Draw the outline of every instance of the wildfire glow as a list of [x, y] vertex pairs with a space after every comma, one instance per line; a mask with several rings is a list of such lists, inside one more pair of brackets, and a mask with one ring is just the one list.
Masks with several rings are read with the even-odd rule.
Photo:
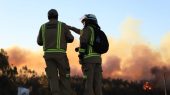
[[143, 86], [143, 88], [145, 91], [149, 91], [152, 90], [152, 86], [149, 82], [145, 82]]
[[[159, 67], [166, 66], [168, 69], [170, 66], [170, 46], [170, 42], [169, 37], [170, 39], [170, 34], [166, 34], [166, 35], [162, 40], [160, 44], [156, 49], [149, 44], [140, 36], [140, 21], [132, 19], [133, 18], [128, 18], [122, 25], [121, 31], [121, 35], [119, 39], [109, 38], [109, 41], [110, 45], [108, 53], [107, 53], [103, 55], [102, 56], [103, 63], [102, 61], [103, 73], [104, 77], [121, 78], [131, 80], [150, 79], [154, 77], [152, 73], [151, 74], [151, 69], [155, 67]], [[14, 65], [20, 68], [21, 67], [26, 65], [40, 74], [45, 71], [44, 70], [45, 66], [46, 67], [43, 57], [43, 52], [42, 50], [34, 51], [26, 49], [19, 47], [11, 47], [7, 49], [6, 48], [9, 58], [9, 62]], [[71, 69], [71, 74], [74, 75], [80, 75], [82, 74], [81, 69], [81, 65], [79, 64], [78, 55], [79, 54], [74, 51], [79, 44], [79, 40], [75, 40], [74, 42], [68, 45], [67, 52], [68, 57]]]

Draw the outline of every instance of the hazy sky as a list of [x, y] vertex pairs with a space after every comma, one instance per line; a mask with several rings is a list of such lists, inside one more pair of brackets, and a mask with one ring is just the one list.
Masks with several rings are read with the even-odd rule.
[[[99, 24], [106, 33], [108, 35], [115, 39], [120, 37], [120, 28], [122, 23], [129, 17], [140, 21], [141, 22], [140, 29], [140, 33], [143, 38], [150, 43], [155, 45], [159, 44], [161, 39], [166, 33], [170, 32], [170, 1], [168, 0], [116, 0], [59, 0], [22, 0], [0, 0], [0, 23], [1, 21], [0, 28], [0, 48], [7, 48], [13, 46], [19, 46], [27, 48], [38, 48], [36, 41], [39, 28], [42, 24], [48, 21], [47, 17], [47, 13], [49, 9], [54, 8], [58, 10], [59, 16], [59, 20], [64, 22], [67, 24], [75, 26], [82, 29], [82, 24], [80, 23], [80, 19], [84, 14], [91, 13], [95, 14], [97, 16]], [[78, 35], [74, 34], [74, 35], [78, 40]]]

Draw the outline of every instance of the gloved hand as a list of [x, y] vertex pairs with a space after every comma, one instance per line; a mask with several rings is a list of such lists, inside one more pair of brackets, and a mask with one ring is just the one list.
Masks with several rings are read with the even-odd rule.
[[80, 52], [78, 56], [81, 61], [83, 59], [85, 54]]
[[79, 47], [76, 47], [75, 50], [77, 53], [79, 51]]

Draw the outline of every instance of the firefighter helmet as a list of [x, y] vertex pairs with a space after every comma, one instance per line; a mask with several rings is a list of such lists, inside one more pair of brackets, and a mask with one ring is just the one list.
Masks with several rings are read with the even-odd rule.
[[93, 14], [85, 14], [81, 19], [81, 21], [82, 23], [87, 20], [91, 20], [97, 22], [97, 19], [95, 15]]

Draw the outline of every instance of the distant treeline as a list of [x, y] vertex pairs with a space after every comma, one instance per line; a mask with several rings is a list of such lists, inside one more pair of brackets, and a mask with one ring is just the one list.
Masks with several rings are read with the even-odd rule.
[[[25, 66], [22, 69], [18, 70], [17, 71], [17, 67], [10, 65], [9, 65], [7, 53], [2, 49], [0, 51], [0, 95], [17, 95], [17, 91], [18, 87], [22, 87], [29, 88], [31, 92], [30, 91], [30, 95], [50, 95], [50, 90], [48, 87], [48, 83], [47, 78], [45, 74], [42, 74], [40, 77], [35, 71], [31, 70]], [[108, 79], [103, 79], [103, 95], [164, 95], [164, 88], [160, 88], [154, 87], [154, 83], [152, 86], [151, 84], [151, 89], [145, 89], [144, 91], [144, 83], [147, 81], [149, 81], [152, 85], [152, 81], [146, 80], [140, 81], [131, 81], [120, 79], [116, 79], [106, 78]], [[82, 95], [83, 89], [84, 89], [83, 85], [84, 81], [82, 77], [78, 76], [74, 76], [72, 77], [71, 78], [71, 84], [73, 91], [75, 91], [77, 95]], [[170, 94], [170, 89], [167, 89], [167, 95]]]

